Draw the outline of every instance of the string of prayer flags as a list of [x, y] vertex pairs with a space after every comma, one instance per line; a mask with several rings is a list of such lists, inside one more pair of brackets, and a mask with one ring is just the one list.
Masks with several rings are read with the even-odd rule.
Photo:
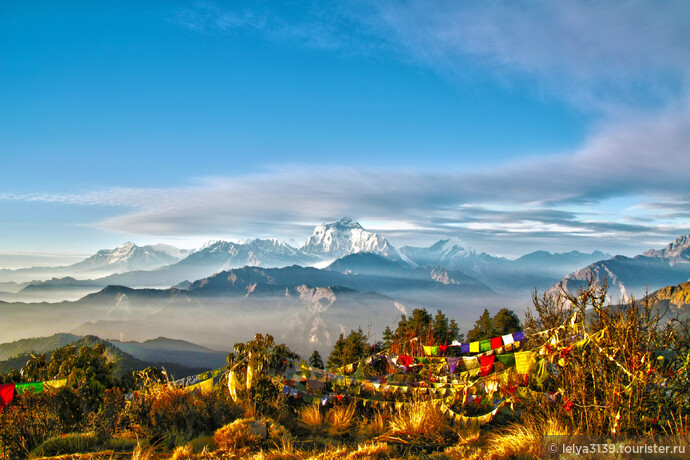
[[480, 351], [480, 343], [477, 341], [473, 342], [471, 342], [469, 346], [469, 352], [472, 353], [479, 353]]
[[495, 337], [490, 340], [490, 345], [491, 349], [495, 349], [499, 348], [503, 346], [502, 338], [500, 337]]
[[491, 373], [495, 359], [495, 355], [491, 355], [489, 356], [483, 356], [480, 358], [481, 372], [481, 376], [485, 376]]
[[185, 387], [184, 392], [191, 392], [197, 390], [203, 393], [211, 392], [213, 388], [213, 377], [205, 380], [201, 382]]
[[480, 352], [483, 352], [491, 350], [491, 341], [489, 340], [483, 340], [481, 341], [480, 342]]
[[0, 412], [13, 400], [15, 388], [15, 384], [2, 384], [0, 387]]

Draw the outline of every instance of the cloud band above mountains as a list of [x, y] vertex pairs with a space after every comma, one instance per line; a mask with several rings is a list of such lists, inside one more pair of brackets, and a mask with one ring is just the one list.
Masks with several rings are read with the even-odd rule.
[[[113, 188], [70, 194], [1, 194], [0, 198], [7, 200], [38, 201], [80, 205], [114, 206], [118, 211], [111, 217], [93, 224], [100, 228], [119, 233], [153, 235], [189, 235], [210, 234], [298, 236], [316, 223], [346, 215], [356, 216], [359, 220], [399, 222], [399, 235], [410, 234], [458, 235], [471, 241], [498, 235], [514, 235], [520, 238], [622, 239], [643, 235], [660, 241], [688, 230], [687, 203], [690, 199], [687, 183], [690, 159], [686, 149], [690, 142], [690, 117], [686, 116], [637, 118], [635, 123], [613, 125], [591, 138], [578, 152], [530, 159], [476, 170], [448, 171], [389, 170], [334, 166], [289, 165], [246, 176], [204, 178], [191, 185], [165, 189], [143, 188]], [[626, 209], [608, 209], [607, 199], [627, 202]]]

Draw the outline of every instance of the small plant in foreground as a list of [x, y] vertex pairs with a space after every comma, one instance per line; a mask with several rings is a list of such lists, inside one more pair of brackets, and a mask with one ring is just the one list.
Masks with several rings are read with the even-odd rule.
[[355, 412], [355, 404], [351, 404], [347, 406], [335, 406], [328, 411], [326, 416], [327, 432], [333, 436], [340, 436], [348, 432], [352, 424]]

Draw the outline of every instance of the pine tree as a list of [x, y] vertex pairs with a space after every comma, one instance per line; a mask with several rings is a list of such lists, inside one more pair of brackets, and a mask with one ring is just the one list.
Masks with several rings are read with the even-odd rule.
[[308, 362], [310, 366], [320, 369], [324, 369], [324, 364], [321, 356], [318, 350], [314, 350]]
[[470, 341], [476, 341], [490, 339], [496, 336], [494, 328], [494, 322], [488, 310], [489, 309], [485, 309], [481, 316], [476, 322], [473, 329], [470, 330], [467, 335], [467, 339]]
[[443, 314], [441, 310], [437, 310], [437, 314], [434, 318], [432, 325], [433, 337], [434, 344], [439, 344], [441, 345], [449, 343], [449, 321], [447, 316]]
[[382, 335], [383, 341], [383, 347], [385, 348], [389, 348], [392, 344], [394, 340], [395, 336], [394, 332], [391, 330], [389, 326], [386, 326], [386, 327]]
[[493, 318], [494, 328], [495, 335], [504, 335], [521, 330], [521, 325], [520, 320], [517, 315], [513, 311], [503, 307]]
[[329, 356], [327, 363], [328, 368], [335, 368], [355, 362], [368, 354], [370, 350], [367, 342], [367, 338], [360, 327], [358, 330], [351, 330], [350, 334], [345, 338], [342, 333], [334, 345], [334, 348]]

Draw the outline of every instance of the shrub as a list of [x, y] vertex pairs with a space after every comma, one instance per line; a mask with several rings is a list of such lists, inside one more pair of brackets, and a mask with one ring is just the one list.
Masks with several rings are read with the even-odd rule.
[[238, 419], [231, 423], [222, 427], [214, 433], [213, 438], [219, 449], [226, 452], [231, 453], [239, 451], [246, 452], [264, 446], [264, 441], [268, 438], [267, 431], [265, 435], [254, 427], [256, 421], [251, 419]]
[[[581, 432], [593, 435], [661, 433], [665, 427], [668, 434], [676, 434], [678, 426], [673, 420], [690, 415], [690, 402], [687, 397], [688, 377], [688, 347], [687, 338], [681, 336], [669, 325], [661, 326], [658, 312], [649, 300], [634, 302], [621, 306], [612, 306], [606, 303], [606, 286], [597, 286], [590, 280], [587, 286], [580, 288], [576, 294], [564, 294], [559, 298], [534, 296], [536, 313], [527, 314], [526, 329], [534, 332], [537, 328], [555, 325], [555, 319], [564, 319], [563, 306], [567, 304], [578, 316], [573, 328], [555, 334], [532, 337], [530, 346], [542, 347], [546, 354], [539, 364], [543, 370], [532, 382], [538, 391], [530, 393], [523, 401], [529, 412], [544, 419], [551, 418], [557, 420], [572, 432]], [[656, 357], [660, 349], [681, 357], [670, 362]], [[550, 403], [541, 395], [545, 392], [558, 393], [558, 400]], [[556, 342], [567, 337], [568, 342]], [[562, 348], [575, 344], [572, 348]]]
[[10, 459], [26, 457], [29, 452], [50, 437], [61, 434], [62, 427], [55, 398], [51, 394], [35, 395], [31, 393], [24, 393], [13, 400], [0, 414], [0, 444], [3, 456]]
[[131, 419], [131, 427], [136, 434], [164, 443], [171, 448], [200, 436], [210, 435], [216, 430], [225, 424], [237, 418], [242, 411], [230, 401], [227, 391], [219, 389], [206, 393], [194, 392], [187, 392], [181, 389], [159, 385], [147, 389], [145, 393], [137, 395], [125, 411], [125, 415]]
[[32, 458], [44, 457], [87, 452], [92, 451], [99, 445], [98, 439], [93, 435], [77, 433], [57, 436], [48, 439], [32, 450], [29, 456]]

